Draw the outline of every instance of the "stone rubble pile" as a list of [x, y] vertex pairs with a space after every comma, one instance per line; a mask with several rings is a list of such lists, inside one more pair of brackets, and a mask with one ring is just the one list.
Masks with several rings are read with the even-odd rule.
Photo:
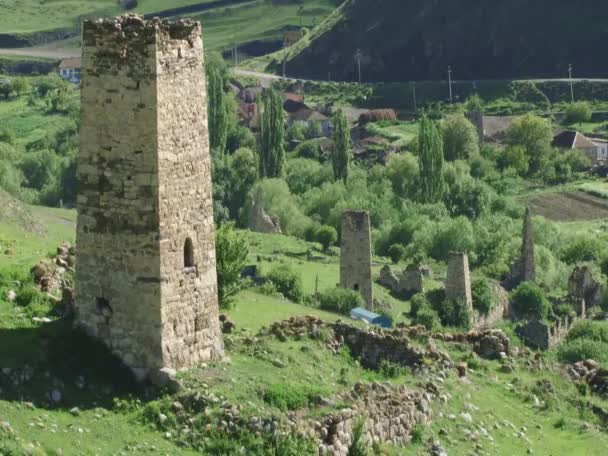
[[53, 293], [64, 288], [64, 276], [67, 271], [74, 272], [75, 262], [75, 248], [68, 243], [58, 246], [56, 255], [50, 259], [42, 261], [33, 266], [30, 271], [33, 276], [35, 284], [39, 287], [42, 292]]
[[608, 369], [600, 367], [599, 363], [593, 360], [586, 360], [577, 362], [568, 366], [567, 371], [571, 379], [576, 382], [584, 382], [589, 385], [590, 389], [595, 393], [602, 396], [608, 396]]
[[411, 432], [414, 426], [429, 424], [432, 418], [431, 397], [428, 393], [412, 390], [402, 385], [398, 386], [385, 383], [357, 383], [352, 390], [336, 397], [336, 402], [348, 402], [351, 407], [326, 416], [321, 420], [313, 423], [315, 436], [319, 437], [319, 455], [347, 456], [352, 440], [352, 429], [359, 418], [365, 420], [366, 442], [386, 442], [398, 445], [407, 444], [411, 438]]

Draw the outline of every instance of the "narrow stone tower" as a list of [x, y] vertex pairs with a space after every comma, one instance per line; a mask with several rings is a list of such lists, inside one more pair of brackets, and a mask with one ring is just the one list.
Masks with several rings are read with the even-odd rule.
[[83, 22], [80, 144], [76, 284], [76, 324], [104, 342], [130, 367], [140, 369], [185, 368], [223, 356], [223, 344], [219, 324], [211, 181], [201, 23], [186, 20], [170, 23], [158, 20], [144, 21], [140, 16], [128, 15], [117, 18]]
[[365, 300], [368, 309], [373, 309], [372, 273], [371, 270], [371, 238], [370, 221], [368, 212], [362, 211], [345, 211], [342, 216], [341, 233], [340, 278], [340, 287], [359, 291]]
[[534, 242], [532, 216], [529, 206], [526, 210], [523, 223], [521, 255], [520, 260], [520, 282], [530, 281], [536, 280], [535, 263]]
[[468, 310], [471, 316], [473, 310], [472, 299], [472, 295], [468, 254], [457, 252], [450, 252], [448, 260], [447, 278], [445, 292], [446, 299], [460, 302], [464, 304]]

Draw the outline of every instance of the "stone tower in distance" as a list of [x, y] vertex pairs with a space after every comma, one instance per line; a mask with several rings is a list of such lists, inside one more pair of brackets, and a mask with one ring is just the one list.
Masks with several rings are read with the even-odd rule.
[[342, 213], [341, 235], [340, 272], [340, 287], [359, 291], [366, 303], [368, 309], [373, 309], [372, 273], [371, 269], [372, 265], [371, 256], [371, 238], [370, 221], [368, 212], [362, 211], [355, 211], [349, 210]]
[[135, 14], [83, 23], [79, 184], [77, 229], [76, 324], [91, 335], [101, 340], [130, 367], [136, 369], [185, 368], [223, 356], [223, 343], [219, 325], [210, 161], [207, 123], [206, 94], [200, 22], [183, 20], [172, 23], [157, 20], [145, 21]]

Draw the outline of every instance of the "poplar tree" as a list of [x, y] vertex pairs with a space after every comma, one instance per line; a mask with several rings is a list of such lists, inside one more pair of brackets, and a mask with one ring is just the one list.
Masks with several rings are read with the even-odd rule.
[[435, 122], [424, 115], [420, 122], [418, 142], [418, 154], [420, 170], [421, 190], [422, 201], [426, 203], [433, 203], [439, 201], [442, 196], [444, 188], [443, 169], [444, 158], [443, 155], [443, 141], [438, 128]]
[[335, 147], [332, 156], [332, 164], [335, 180], [342, 179], [346, 182], [348, 175], [351, 151], [350, 129], [349, 131], [347, 120], [342, 110], [338, 110], [334, 117], [334, 131], [333, 138], [335, 143]]
[[206, 68], [207, 82], [208, 121], [210, 144], [211, 149], [222, 155], [225, 153], [228, 128], [228, 108], [225, 97], [223, 85], [223, 77], [221, 69], [209, 62]]
[[272, 88], [263, 90], [261, 98], [261, 122], [260, 173], [261, 177], [273, 178], [281, 176], [283, 169], [285, 160], [284, 143], [284, 129], [283, 102], [281, 96]]

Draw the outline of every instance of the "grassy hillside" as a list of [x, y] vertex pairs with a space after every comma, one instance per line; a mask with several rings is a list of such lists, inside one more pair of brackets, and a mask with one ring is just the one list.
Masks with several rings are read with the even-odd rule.
[[574, 64], [576, 76], [601, 77], [606, 73], [606, 64], [597, 62], [596, 56], [601, 54], [606, 33], [602, 18], [608, 13], [608, 4], [599, 0], [593, 0], [581, 5], [564, 0], [535, 2], [504, 0], [496, 2], [471, 1], [429, 2], [422, 0], [386, 0], [380, 3], [374, 0], [349, 1], [339, 20], [291, 58], [289, 64], [293, 72], [301, 77], [324, 79], [330, 70], [336, 80], [356, 80], [356, 55], [358, 48], [361, 52], [363, 79], [367, 81], [383, 81], [447, 79], [447, 66], [452, 65], [454, 79], [470, 80], [531, 77], [567, 77], [568, 64]]
[[[336, 3], [331, 0], [308, 0], [301, 2], [277, 2], [265, 0], [139, 0], [137, 6], [130, 11], [151, 16], [158, 14], [163, 17], [178, 16], [191, 16], [202, 21], [204, 29], [206, 47], [219, 50], [230, 47], [235, 43], [240, 44], [258, 40], [273, 40], [275, 48], [280, 47], [283, 39], [283, 32], [303, 26], [311, 27], [333, 11]], [[0, 47], [23, 46], [29, 44], [48, 44], [55, 40], [77, 35], [79, 31], [79, 22], [82, 18], [117, 15], [126, 12], [113, 0], [97, 0], [93, 1], [73, 0], [62, 0], [45, 3], [34, 0], [26, 0], [17, 6], [13, 1], [0, 0]]]
[[[230, 315], [237, 325], [237, 333], [225, 337], [228, 359], [180, 374], [184, 389], [178, 394], [148, 390], [128, 392], [115, 386], [106, 366], [101, 372], [93, 363], [75, 364], [82, 349], [76, 344], [60, 355], [72, 364], [50, 366], [47, 356], [53, 356], [57, 337], [67, 337], [48, 302], [20, 306], [6, 301], [6, 282], [0, 281], [0, 362], [5, 372], [19, 372], [26, 362], [34, 376], [20, 379], [18, 397], [13, 387], [4, 383], [0, 403], [0, 453], [45, 455], [60, 454], [197, 454], [226, 455], [238, 454], [238, 447], [248, 452], [259, 451], [263, 441], [242, 433], [211, 432], [227, 418], [226, 407], [237, 406], [242, 416], [274, 417], [280, 421], [287, 419], [286, 402], [297, 418], [317, 420], [348, 405], [330, 400], [338, 393], [350, 390], [357, 382], [383, 382], [418, 389], [429, 381], [439, 384], [445, 399], [432, 401], [433, 420], [430, 426], [415, 428], [413, 442], [400, 449], [385, 444], [379, 451], [384, 455], [425, 455], [427, 439], [439, 439], [450, 454], [459, 455], [473, 452], [496, 455], [533, 454], [602, 454], [608, 447], [608, 440], [599, 418], [591, 412], [590, 404], [608, 408], [608, 402], [595, 397], [584, 397], [563, 374], [552, 353], [535, 360], [531, 354], [513, 358], [513, 372], [505, 372], [499, 361], [485, 361], [471, 354], [467, 346], [434, 342], [454, 360], [469, 362], [469, 377], [460, 380], [453, 372], [440, 382], [421, 371], [402, 369], [395, 372], [365, 369], [346, 352], [335, 356], [322, 341], [301, 337], [282, 341], [259, 330], [273, 322], [295, 315], [313, 314], [331, 322], [340, 316], [251, 291], [241, 292]], [[62, 241], [73, 241], [74, 212], [31, 207], [26, 209], [48, 229], [45, 235], [30, 238], [16, 222], [0, 223], [0, 239], [14, 240], [15, 254], [2, 257], [3, 270], [24, 271]], [[319, 247], [289, 237], [248, 234], [252, 261], [260, 254], [266, 265], [284, 262], [302, 271], [306, 292], [310, 292], [315, 271], [322, 273], [324, 287], [334, 281], [338, 262], [330, 258], [324, 267], [307, 270], [307, 262], [293, 256], [305, 250]], [[192, 396], [208, 402], [202, 409], [186, 405]], [[33, 322], [33, 316], [50, 316], [51, 323]], [[175, 412], [177, 401], [189, 407], [183, 412]], [[49, 399], [52, 391], [60, 391], [59, 401]], [[413, 340], [414, 345], [424, 347], [426, 340]], [[304, 451], [283, 454], [313, 455]]]

